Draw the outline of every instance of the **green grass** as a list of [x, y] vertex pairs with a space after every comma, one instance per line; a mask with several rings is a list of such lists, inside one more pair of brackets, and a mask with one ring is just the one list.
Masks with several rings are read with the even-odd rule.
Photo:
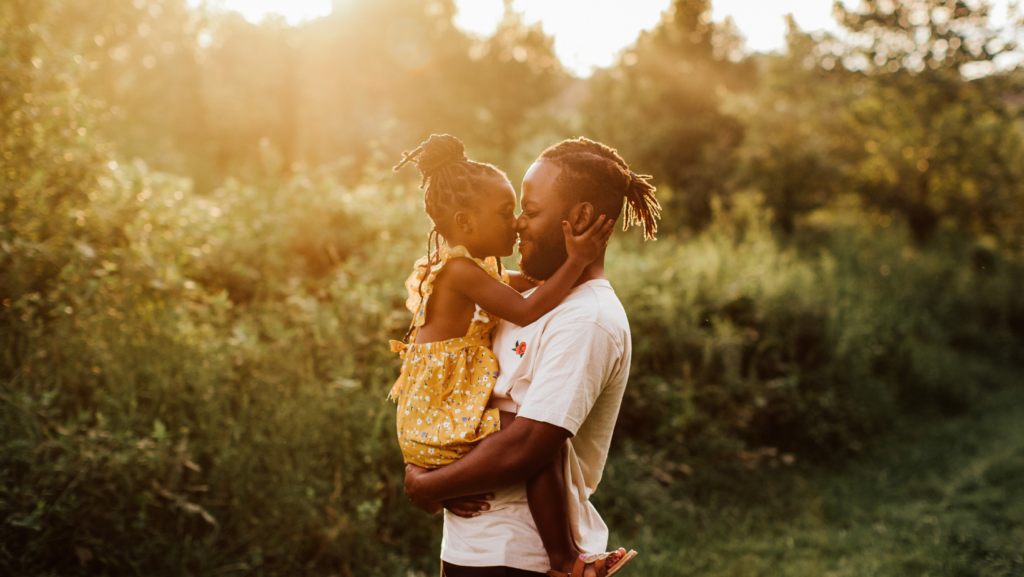
[[1024, 390], [1015, 388], [992, 395], [963, 416], [952, 419], [924, 418], [901, 424], [871, 452], [834, 471], [800, 471], [787, 482], [767, 482], [754, 498], [762, 502], [751, 506], [693, 506], [669, 499], [641, 521], [634, 538], [613, 535], [612, 544], [623, 542], [642, 552], [631, 575], [772, 576], [852, 577], [857, 576], [999, 576], [1024, 575]]

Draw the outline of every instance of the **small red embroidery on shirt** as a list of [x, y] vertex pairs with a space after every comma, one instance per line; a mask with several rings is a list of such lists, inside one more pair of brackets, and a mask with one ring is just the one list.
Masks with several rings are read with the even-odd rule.
[[527, 348], [527, 342], [521, 342], [517, 340], [516, 345], [513, 350], [517, 354], [522, 358], [525, 353]]

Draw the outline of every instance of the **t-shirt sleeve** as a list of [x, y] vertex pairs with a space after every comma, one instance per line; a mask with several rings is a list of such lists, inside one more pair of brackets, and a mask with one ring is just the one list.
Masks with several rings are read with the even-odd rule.
[[582, 321], [567, 324], [546, 332], [541, 346], [538, 350], [539, 357], [532, 372], [533, 377], [524, 401], [518, 410], [518, 416], [555, 425], [565, 429], [575, 435], [592, 409], [604, 386], [608, 382], [622, 351], [611, 333], [596, 323]]

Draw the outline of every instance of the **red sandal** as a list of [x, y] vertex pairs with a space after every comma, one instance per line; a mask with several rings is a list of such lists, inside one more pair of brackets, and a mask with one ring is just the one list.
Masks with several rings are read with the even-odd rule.
[[[631, 550], [627, 552], [622, 548], [615, 551], [596, 554], [581, 554], [577, 559], [571, 573], [566, 573], [552, 569], [547, 572], [548, 577], [583, 577], [587, 565], [593, 565], [596, 573], [596, 577], [610, 577], [620, 570], [637, 555], [636, 551]], [[618, 556], [611, 566], [607, 565], [606, 558]]]

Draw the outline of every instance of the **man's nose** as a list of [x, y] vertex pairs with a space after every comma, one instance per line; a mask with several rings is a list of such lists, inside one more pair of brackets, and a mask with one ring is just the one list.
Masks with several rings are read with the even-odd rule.
[[515, 229], [517, 233], [525, 230], [526, 226], [526, 220], [522, 213], [516, 219]]

